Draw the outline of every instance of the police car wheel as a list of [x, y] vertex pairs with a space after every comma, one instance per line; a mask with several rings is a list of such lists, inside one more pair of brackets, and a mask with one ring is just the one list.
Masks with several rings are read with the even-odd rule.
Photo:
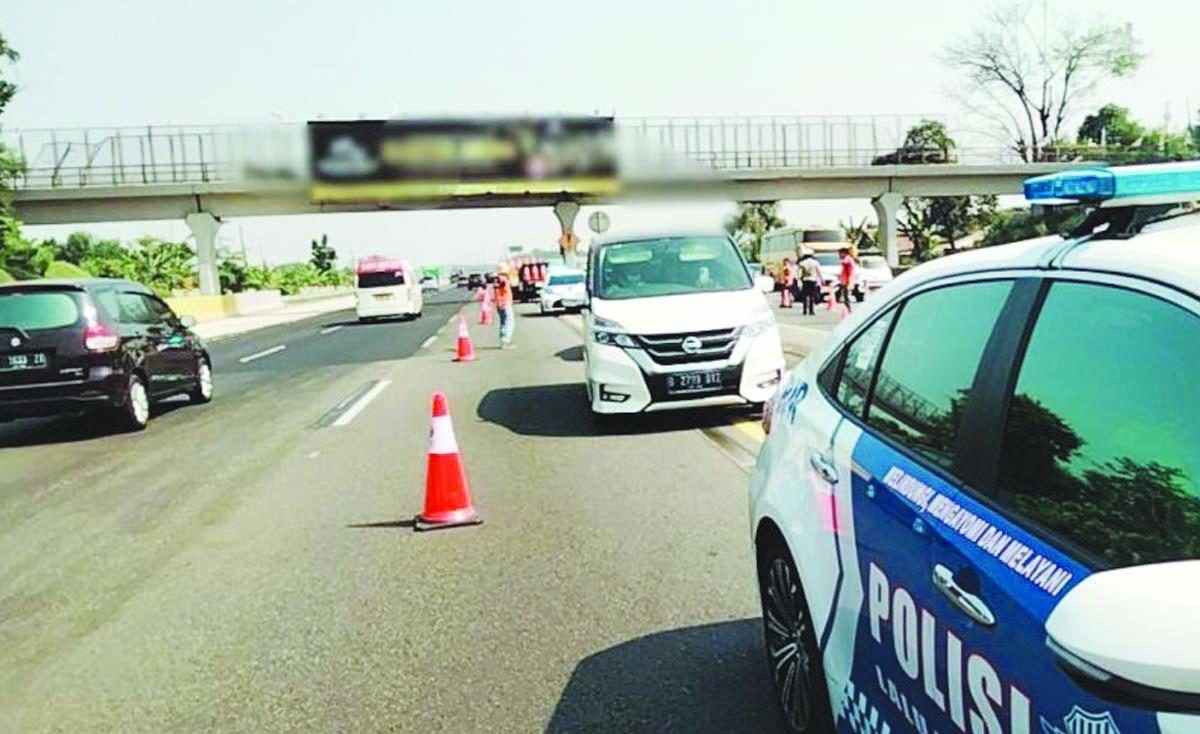
[[832, 716], [813, 625], [795, 567], [786, 548], [777, 541], [769, 544], [760, 557], [759, 571], [766, 647], [772, 680], [788, 731], [800, 734], [832, 730]]

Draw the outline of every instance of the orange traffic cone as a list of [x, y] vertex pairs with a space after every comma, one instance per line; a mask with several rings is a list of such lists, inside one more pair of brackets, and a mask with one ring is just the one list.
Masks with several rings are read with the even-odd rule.
[[459, 330], [457, 342], [457, 355], [455, 361], [460, 362], [470, 362], [476, 359], [475, 351], [469, 335], [468, 329], [464, 317], [460, 315], [459, 322]]
[[480, 323], [482, 325], [491, 325], [493, 321], [492, 311], [490, 303], [486, 300], [481, 302]]
[[483, 523], [473, 505], [461, 456], [456, 440], [444, 393], [438, 392], [433, 395], [432, 415], [427, 463], [425, 498], [423, 512], [414, 520], [414, 528], [419, 531]]
[[828, 310], [833, 310], [835, 302], [834, 293], [834, 289], [831, 287], [826, 297], [825, 302]]

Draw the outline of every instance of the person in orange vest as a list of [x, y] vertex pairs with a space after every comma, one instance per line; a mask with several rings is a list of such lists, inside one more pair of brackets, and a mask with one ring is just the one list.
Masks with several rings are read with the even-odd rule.
[[495, 291], [495, 302], [499, 324], [500, 345], [502, 349], [507, 349], [512, 347], [513, 332], [515, 324], [515, 313], [513, 305], [513, 292], [507, 275], [502, 273], [497, 276]]

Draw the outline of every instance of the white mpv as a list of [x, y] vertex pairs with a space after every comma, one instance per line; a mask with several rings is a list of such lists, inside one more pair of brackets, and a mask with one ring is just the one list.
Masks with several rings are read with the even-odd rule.
[[756, 281], [734, 243], [723, 233], [613, 240], [596, 245], [590, 250], [587, 276], [589, 308], [585, 313], [584, 357], [588, 397], [593, 414], [623, 414], [692, 407], [764, 404], [774, 393], [785, 365], [778, 329], [762, 289], [774, 284]]

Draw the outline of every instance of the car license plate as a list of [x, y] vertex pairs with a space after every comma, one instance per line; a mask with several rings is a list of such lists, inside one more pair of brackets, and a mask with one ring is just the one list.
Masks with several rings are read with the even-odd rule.
[[718, 371], [695, 372], [667, 375], [666, 380], [667, 392], [673, 394], [718, 390], [722, 385], [722, 372]]
[[26, 354], [11, 354], [6, 356], [0, 363], [0, 369], [7, 371], [12, 371], [30, 369], [38, 369], [45, 368], [48, 364], [47, 354], [43, 353], [28, 353]]

